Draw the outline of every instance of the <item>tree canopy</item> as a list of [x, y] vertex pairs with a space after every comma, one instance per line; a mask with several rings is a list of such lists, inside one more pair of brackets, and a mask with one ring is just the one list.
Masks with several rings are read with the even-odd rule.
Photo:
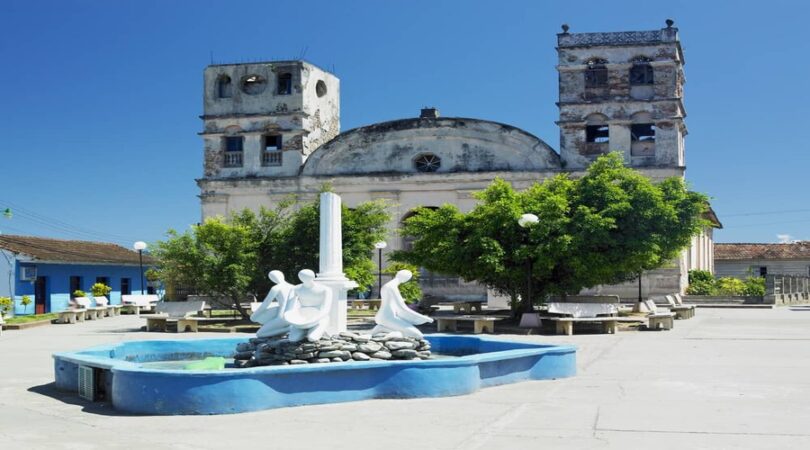
[[[209, 218], [182, 234], [170, 229], [167, 240], [156, 243], [153, 255], [157, 259], [160, 278], [168, 285], [179, 286], [200, 294], [227, 298], [230, 305], [247, 317], [248, 313], [239, 308], [239, 302], [251, 293], [262, 299], [273, 285], [267, 277], [269, 270], [281, 270], [289, 282], [297, 283], [296, 274], [306, 267], [317, 272], [319, 253], [319, 202], [315, 201], [301, 205], [290, 199], [271, 209], [261, 208], [257, 213], [247, 209], [233, 214], [227, 218], [219, 217]], [[386, 224], [390, 218], [384, 202], [366, 202], [353, 209], [342, 207], [343, 256], [344, 270], [348, 278], [365, 287], [374, 282], [375, 266], [372, 259], [374, 243], [386, 238]]]
[[[562, 173], [519, 193], [507, 182], [497, 179], [485, 190], [477, 194], [478, 204], [468, 213], [463, 213], [453, 205], [445, 205], [437, 209], [421, 208], [403, 224], [402, 234], [413, 239], [412, 250], [394, 252], [393, 259], [421, 266], [435, 272], [459, 276], [468, 281], [477, 281], [511, 297], [515, 305], [518, 296], [526, 299], [530, 285], [536, 301], [548, 294], [577, 293], [583, 288], [626, 281], [643, 271], [659, 267], [672, 260], [707, 223], [702, 217], [708, 201], [704, 195], [689, 191], [681, 178], [675, 177], [656, 183], [635, 170], [625, 167], [620, 154], [613, 153], [598, 158], [580, 179]], [[540, 218], [537, 223], [522, 229], [517, 220], [527, 212]]]

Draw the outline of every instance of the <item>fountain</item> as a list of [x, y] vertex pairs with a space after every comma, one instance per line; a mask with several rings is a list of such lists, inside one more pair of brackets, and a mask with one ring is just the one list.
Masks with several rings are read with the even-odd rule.
[[59, 389], [77, 392], [88, 400], [104, 399], [122, 412], [138, 414], [227, 414], [290, 406], [384, 398], [434, 397], [467, 394], [484, 387], [526, 380], [539, 380], [573, 376], [576, 370], [574, 346], [522, 343], [482, 337], [439, 334], [424, 336], [415, 326], [433, 319], [411, 311], [404, 303], [397, 287], [412, 275], [402, 270], [382, 288], [382, 305], [375, 319], [377, 326], [368, 334], [349, 332], [346, 326], [347, 291], [356, 285], [345, 277], [342, 268], [340, 197], [331, 193], [321, 194], [321, 232], [319, 273], [305, 269], [298, 273], [302, 283], [292, 287], [277, 270], [268, 275], [277, 284], [251, 318], [262, 325], [255, 338], [133, 341], [96, 347], [79, 351], [54, 354], [55, 384]]

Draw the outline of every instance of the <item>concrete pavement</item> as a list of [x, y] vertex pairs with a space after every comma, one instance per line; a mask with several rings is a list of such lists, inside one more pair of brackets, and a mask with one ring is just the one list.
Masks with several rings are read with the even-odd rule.
[[578, 375], [571, 379], [528, 382], [490, 388], [462, 397], [401, 400], [379, 400], [281, 409], [226, 416], [122, 416], [107, 406], [89, 403], [74, 395], [54, 391], [49, 385], [53, 379], [51, 353], [124, 340], [224, 336], [204, 333], [171, 335], [139, 332], [143, 320], [129, 315], [99, 321], [4, 332], [0, 339], [0, 449], [126, 449], [130, 448], [173, 449], [229, 448], [336, 449], [458, 449], [499, 448], [631, 449], [654, 446], [659, 449], [759, 449], [810, 448], [810, 311], [803, 308], [779, 308], [772, 310], [698, 310], [695, 319], [675, 322], [675, 330], [659, 332], [621, 332], [615, 335], [533, 336], [501, 335], [502, 338], [578, 345]]

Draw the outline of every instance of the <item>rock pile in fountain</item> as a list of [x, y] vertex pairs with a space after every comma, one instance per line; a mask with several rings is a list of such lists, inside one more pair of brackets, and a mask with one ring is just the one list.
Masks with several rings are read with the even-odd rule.
[[252, 338], [247, 342], [238, 344], [234, 358], [240, 367], [251, 367], [273, 365], [284, 365], [362, 361], [407, 360], [429, 359], [431, 355], [430, 343], [423, 339], [405, 337], [400, 333], [359, 334], [350, 332], [341, 332], [337, 335], [322, 338], [314, 342], [307, 341], [293, 342], [283, 338]]

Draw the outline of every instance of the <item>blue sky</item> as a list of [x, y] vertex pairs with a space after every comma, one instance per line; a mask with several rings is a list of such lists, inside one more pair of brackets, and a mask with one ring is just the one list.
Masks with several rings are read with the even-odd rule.
[[804, 109], [810, 104], [809, 7], [799, 1], [740, 2], [724, 1], [422, 1], [34, 1], [4, 0], [0, 5], [0, 85], [4, 91], [0, 106], [0, 208], [11, 206], [15, 213], [11, 219], [0, 218], [0, 232], [107, 240], [129, 245], [133, 240], [159, 240], [168, 228], [183, 229], [200, 219], [195, 178], [201, 175], [201, 71], [211, 62], [305, 58], [336, 73], [341, 78], [342, 130], [385, 120], [415, 116], [423, 105], [437, 106], [444, 116], [476, 117], [512, 124], [535, 134], [558, 150], [557, 110], [556, 37], [562, 23], [569, 23], [573, 32], [660, 29], [667, 17], [675, 20], [686, 56], [687, 178], [694, 189], [707, 193], [726, 228], [716, 233], [717, 242], [777, 242], [777, 235], [810, 240], [810, 206], [806, 199], [810, 149], [810, 130]]

